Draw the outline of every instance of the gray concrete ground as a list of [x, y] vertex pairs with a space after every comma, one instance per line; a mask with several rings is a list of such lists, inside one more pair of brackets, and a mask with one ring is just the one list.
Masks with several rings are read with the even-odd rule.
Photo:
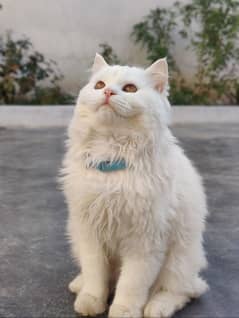
[[[65, 225], [67, 213], [62, 194], [57, 188], [56, 177], [63, 154], [65, 133], [64, 129], [30, 130], [0, 128], [0, 135], [0, 313], [0, 317], [30, 318], [45, 317], [51, 318], [76, 317], [73, 308], [74, 297], [67, 291], [67, 284], [76, 275], [78, 271], [70, 256], [68, 243], [65, 237]], [[189, 156], [193, 159], [204, 177], [211, 214], [209, 218], [205, 240], [205, 244], [208, 255], [209, 267], [204, 273], [212, 289], [200, 299], [194, 301], [174, 317], [181, 318], [234, 318], [239, 317], [239, 216], [239, 127], [235, 125], [188, 125], [174, 127], [174, 132], [179, 138]]]

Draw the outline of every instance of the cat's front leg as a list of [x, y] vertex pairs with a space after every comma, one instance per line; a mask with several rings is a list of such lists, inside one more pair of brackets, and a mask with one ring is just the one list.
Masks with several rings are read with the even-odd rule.
[[122, 261], [122, 266], [121, 273], [116, 289], [115, 297], [109, 311], [109, 317], [112, 318], [124, 317], [131, 318], [138, 318], [142, 317], [142, 311], [148, 297], [149, 290], [156, 278], [159, 272], [161, 265], [162, 258], [157, 252], [157, 255], [134, 255], [125, 257]]
[[75, 311], [83, 315], [94, 316], [103, 312], [106, 310], [107, 300], [108, 297], [109, 269], [108, 263], [102, 247], [99, 243], [97, 239], [93, 235], [86, 231], [82, 231], [78, 247], [79, 247], [81, 267], [81, 274], [83, 278], [83, 283], [82, 288], [78, 294], [75, 301], [74, 306]]

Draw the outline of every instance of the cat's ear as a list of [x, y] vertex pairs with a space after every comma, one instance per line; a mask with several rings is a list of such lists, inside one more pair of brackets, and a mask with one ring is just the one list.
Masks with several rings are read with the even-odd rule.
[[158, 89], [161, 93], [167, 85], [168, 83], [168, 66], [166, 58], [162, 58], [153, 63], [153, 64], [146, 69], [146, 72], [152, 77], [155, 84], [156, 89]]
[[92, 72], [93, 74], [97, 72], [102, 68], [106, 66], [108, 66], [108, 65], [104, 59], [100, 54], [96, 53], [92, 69]]

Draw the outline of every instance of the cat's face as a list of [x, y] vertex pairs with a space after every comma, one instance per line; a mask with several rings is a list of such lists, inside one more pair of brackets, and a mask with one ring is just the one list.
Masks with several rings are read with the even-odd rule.
[[118, 119], [127, 121], [128, 119], [136, 116], [153, 115], [158, 115], [165, 118], [165, 108], [169, 107], [163, 103], [167, 100], [165, 91], [168, 75], [167, 70], [167, 64], [165, 59], [159, 60], [146, 70], [134, 67], [122, 66], [109, 66], [100, 55], [97, 54], [95, 60], [93, 67], [93, 73], [88, 84], [81, 90], [78, 100], [78, 105], [86, 111], [91, 113], [98, 120], [102, 122], [109, 123]]

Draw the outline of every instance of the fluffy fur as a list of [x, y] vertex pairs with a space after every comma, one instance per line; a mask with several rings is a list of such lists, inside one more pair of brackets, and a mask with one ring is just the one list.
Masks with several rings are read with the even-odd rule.
[[[64, 160], [62, 172], [62, 183], [69, 209], [68, 231], [74, 256], [81, 268], [81, 272], [69, 285], [70, 290], [77, 294], [74, 306], [76, 312], [93, 316], [107, 310], [107, 301], [110, 291], [115, 290], [114, 300], [109, 310], [109, 317], [170, 317], [177, 310], [182, 308], [191, 298], [200, 296], [207, 288], [206, 282], [199, 276], [199, 272], [207, 265], [202, 245], [202, 237], [207, 209], [205, 196], [200, 176], [180, 147], [168, 128], [170, 113], [170, 107], [167, 97], [167, 64], [165, 59], [159, 60], [146, 70], [134, 67], [107, 65], [101, 56], [96, 55], [92, 75], [88, 84], [81, 90], [68, 132], [67, 152]], [[102, 172], [92, 167], [92, 163], [98, 163], [104, 160], [112, 160], [124, 158], [127, 163], [127, 169], [113, 172]], [[138, 92], [124, 92], [121, 87], [129, 83], [136, 85]], [[105, 106], [105, 88], [110, 88], [114, 93]], [[106, 86], [101, 89], [95, 89], [95, 84], [102, 80]]]

